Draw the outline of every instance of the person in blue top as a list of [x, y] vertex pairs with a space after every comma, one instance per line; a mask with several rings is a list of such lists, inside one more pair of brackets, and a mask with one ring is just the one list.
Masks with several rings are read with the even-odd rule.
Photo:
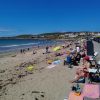
[[66, 58], [66, 62], [69, 63], [71, 63], [71, 56], [69, 54]]
[[66, 58], [64, 62], [64, 65], [68, 64], [70, 68], [71, 66], [71, 58], [70, 53]]

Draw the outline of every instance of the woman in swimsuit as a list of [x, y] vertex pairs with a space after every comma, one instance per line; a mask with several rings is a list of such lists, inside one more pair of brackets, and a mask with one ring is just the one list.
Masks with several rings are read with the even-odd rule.
[[81, 78], [83, 78], [87, 76], [88, 74], [88, 69], [91, 67], [89, 61], [89, 57], [87, 55], [85, 58], [84, 56], [83, 62], [83, 66], [79, 68], [76, 70], [76, 74], [75, 79], [74, 79], [71, 81], [70, 82], [72, 83], [77, 81]]

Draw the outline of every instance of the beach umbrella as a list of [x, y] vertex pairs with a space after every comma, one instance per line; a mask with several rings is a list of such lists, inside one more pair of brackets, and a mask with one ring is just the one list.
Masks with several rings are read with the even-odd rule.
[[57, 51], [61, 49], [61, 46], [56, 46], [58, 47], [53, 48], [53, 51]]

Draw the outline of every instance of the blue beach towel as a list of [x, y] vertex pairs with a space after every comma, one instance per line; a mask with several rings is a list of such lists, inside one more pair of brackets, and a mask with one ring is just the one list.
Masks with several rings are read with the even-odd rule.
[[53, 64], [60, 64], [61, 62], [61, 60], [57, 60], [53, 62], [51, 63]]

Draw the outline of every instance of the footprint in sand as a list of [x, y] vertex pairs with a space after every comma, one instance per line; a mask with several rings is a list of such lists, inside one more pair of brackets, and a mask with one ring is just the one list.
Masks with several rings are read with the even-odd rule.
[[46, 100], [46, 97], [44, 92], [36, 91], [32, 91], [31, 94], [34, 99], [35, 100]]
[[[37, 91], [33, 91], [28, 94], [31, 96], [31, 100], [47, 100], [44, 92]], [[27, 100], [25, 98], [27, 97], [25, 93], [23, 93], [22, 95], [21, 93], [20, 100]]]

